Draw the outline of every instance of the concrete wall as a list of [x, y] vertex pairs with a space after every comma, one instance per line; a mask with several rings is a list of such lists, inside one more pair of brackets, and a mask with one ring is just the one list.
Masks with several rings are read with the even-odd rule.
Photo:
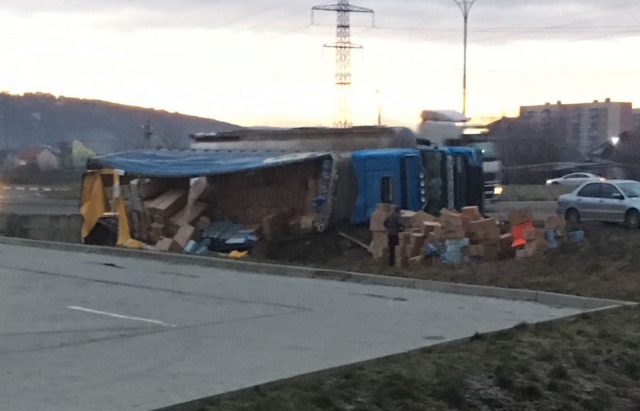
[[81, 243], [81, 233], [82, 219], [80, 215], [20, 215], [5, 213], [0, 213], [0, 235], [8, 237], [13, 237], [44, 241], [48, 241], [70, 243]]

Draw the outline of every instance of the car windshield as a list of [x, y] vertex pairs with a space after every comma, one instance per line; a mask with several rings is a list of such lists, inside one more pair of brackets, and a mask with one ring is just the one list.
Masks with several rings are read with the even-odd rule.
[[636, 198], [640, 197], [640, 183], [638, 182], [632, 182], [628, 183], [623, 183], [617, 185], [628, 198]]
[[482, 142], [478, 143], [474, 143], [473, 146], [474, 147], [482, 151], [483, 157], [485, 161], [494, 161], [497, 157], [495, 151], [494, 144], [491, 142]]

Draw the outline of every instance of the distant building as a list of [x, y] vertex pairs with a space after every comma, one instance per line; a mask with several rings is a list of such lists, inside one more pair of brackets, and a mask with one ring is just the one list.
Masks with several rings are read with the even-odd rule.
[[581, 153], [585, 154], [604, 143], [626, 131], [631, 131], [634, 127], [634, 113], [632, 107], [632, 103], [616, 102], [607, 99], [603, 102], [598, 102], [579, 104], [564, 104], [560, 101], [553, 105], [549, 103], [537, 106], [524, 106], [520, 108], [520, 119], [539, 130], [552, 130], [560, 135], [565, 136], [563, 144], [578, 149]]
[[633, 112], [634, 122], [634, 126], [635, 126], [634, 130], [639, 131], [640, 131], [640, 109], [634, 109]]
[[20, 165], [26, 166], [24, 165], [36, 166], [43, 170], [51, 170], [59, 168], [59, 160], [54, 150], [48, 146], [33, 146], [25, 149], [19, 152], [17, 156]]

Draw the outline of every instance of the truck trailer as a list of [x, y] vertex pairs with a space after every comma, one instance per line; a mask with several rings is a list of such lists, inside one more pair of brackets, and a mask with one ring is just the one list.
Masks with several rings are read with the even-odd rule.
[[389, 203], [413, 211], [423, 210], [436, 215], [442, 208], [457, 209], [470, 205], [483, 206], [482, 157], [478, 150], [466, 147], [443, 149], [417, 145], [416, 135], [407, 128], [358, 127], [351, 129], [246, 130], [235, 132], [194, 136], [194, 143], [191, 150], [144, 150], [101, 156], [88, 161], [89, 173], [107, 169], [119, 170], [124, 184], [135, 179], [161, 179], [169, 188], [173, 182], [183, 187], [193, 178], [206, 177], [209, 185], [201, 200], [208, 205], [209, 215], [213, 221], [231, 221], [254, 226], [272, 214], [287, 210], [297, 217], [313, 218], [316, 231], [322, 232], [330, 226], [346, 222], [357, 224], [366, 222], [378, 203]]

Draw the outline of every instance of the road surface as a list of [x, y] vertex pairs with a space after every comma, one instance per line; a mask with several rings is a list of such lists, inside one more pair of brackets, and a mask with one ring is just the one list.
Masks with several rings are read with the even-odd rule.
[[28, 187], [5, 187], [0, 192], [0, 213], [29, 214], [64, 215], [79, 214], [79, 200], [59, 199], [48, 197], [48, 193]]
[[323, 369], [393, 354], [484, 332], [575, 314], [578, 310], [552, 307], [534, 303], [434, 293], [416, 290], [318, 280], [279, 277], [131, 259], [0, 245], [0, 394], [3, 411], [67, 411], [148, 410]]

